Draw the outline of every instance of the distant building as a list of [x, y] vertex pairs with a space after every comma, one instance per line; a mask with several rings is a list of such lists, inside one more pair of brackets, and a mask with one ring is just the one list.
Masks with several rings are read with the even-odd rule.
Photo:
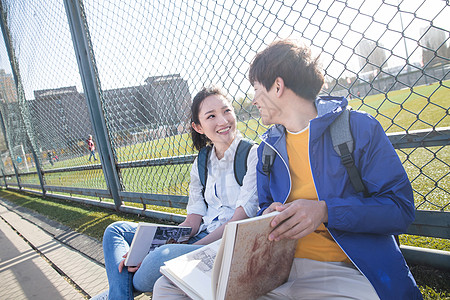
[[0, 81], [1, 97], [2, 101], [3, 101], [7, 103], [16, 103], [17, 101], [17, 94], [14, 80], [12, 75], [11, 74], [7, 74], [4, 69], [0, 69]]
[[[0, 97], [1, 109], [3, 116], [5, 125], [8, 131], [8, 137], [10, 140], [11, 146], [18, 144], [24, 143], [25, 140], [22, 121], [20, 113], [20, 109], [17, 98], [17, 93], [14, 80], [11, 74], [6, 73], [4, 69], [0, 69]], [[7, 147], [6, 145], [6, 141], [4, 138], [0, 138], [0, 150], [5, 151]], [[1, 134], [3, 135], [3, 131]]]
[[150, 93], [152, 97], [153, 111], [157, 124], [164, 125], [176, 125], [187, 122], [188, 122], [191, 98], [188, 87], [187, 82], [181, 78], [179, 74], [173, 74], [175, 75], [149, 77], [145, 80], [146, 88], [150, 89]]
[[[140, 133], [143, 139], [147, 140], [152, 138], [177, 134], [181, 124], [185, 125], [188, 119], [191, 96], [189, 92], [187, 82], [177, 74], [164, 76], [147, 77], [144, 85], [107, 90], [102, 92], [103, 106], [108, 128], [113, 137], [119, 145], [126, 144], [133, 141], [133, 137]], [[35, 135], [41, 149], [73, 148], [75, 144], [79, 145], [88, 135], [93, 133], [85, 97], [74, 86], [62, 88], [34, 91], [35, 99], [29, 102]], [[146, 134], [150, 132], [158, 132], [158, 134]]]
[[375, 43], [374, 41], [366, 39], [362, 39], [358, 45], [355, 50], [359, 60], [360, 68], [360, 73], [364, 73], [373, 72], [378, 72], [383, 68], [387, 66], [385, 64], [386, 60], [386, 51], [381, 43]]
[[189, 111], [191, 96], [188, 89], [187, 82], [181, 78], [178, 74], [173, 75], [148, 77], [143, 85], [103, 91], [103, 97], [107, 114], [108, 122], [113, 132], [117, 132], [130, 129], [137, 131], [141, 129], [156, 128], [162, 126], [169, 126], [173, 125], [178, 126], [180, 122], [185, 120]]
[[448, 64], [450, 57], [450, 46], [448, 42], [448, 38], [449, 34], [446, 31], [433, 26], [428, 27], [420, 28], [420, 35], [419, 44], [422, 49], [422, 66], [429, 65], [431, 66], [439, 64]]
[[35, 100], [28, 100], [34, 133], [38, 145], [42, 150], [63, 149], [73, 148], [80, 140], [85, 140], [88, 135], [92, 133], [92, 129], [87, 106], [84, 96], [78, 92], [75, 86], [67, 87], [54, 89], [40, 90], [34, 92]]

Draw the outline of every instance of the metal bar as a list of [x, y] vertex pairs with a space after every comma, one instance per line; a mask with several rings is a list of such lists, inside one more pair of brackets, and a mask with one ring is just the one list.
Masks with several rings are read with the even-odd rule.
[[92, 44], [88, 30], [85, 26], [86, 22], [84, 10], [81, 1], [77, 0], [64, 0], [65, 7], [77, 60], [78, 65], [87, 102], [91, 121], [93, 126], [101, 160], [106, 182], [115, 203], [116, 209], [119, 209], [122, 203], [119, 193], [121, 186], [120, 180], [115, 160], [109, 139], [101, 102], [101, 89], [96, 70], [97, 70], [93, 52]]
[[388, 133], [387, 135], [393, 145], [395, 149], [408, 148], [430, 147], [433, 146], [444, 146], [450, 144], [450, 127], [444, 127], [440, 128], [430, 129], [417, 130], [406, 132]]
[[[117, 164], [117, 167], [125, 169], [126, 168], [146, 167], [159, 166], [170, 165], [187, 164], [191, 164], [195, 159], [196, 155], [187, 155], [183, 156], [167, 157], [164, 158], [150, 159], [120, 163]], [[56, 173], [71, 172], [91, 170], [98, 170], [102, 169], [102, 164], [89, 164], [91, 165], [86, 165], [70, 167], [59, 168], [55, 168], [47, 170], [43, 173]], [[23, 172], [19, 174], [23, 175], [32, 175], [38, 173], [34, 171], [35, 172]]]
[[79, 194], [88, 196], [101, 197], [112, 198], [111, 195], [108, 190], [98, 189], [94, 189], [78, 188], [74, 187], [56, 186], [51, 186], [47, 185], [45, 186], [48, 191], [56, 192], [60, 192], [74, 194]]
[[11, 177], [16, 175], [13, 173], [9, 174], [5, 174], [3, 175], [9, 177], [7, 176]]
[[32, 153], [35, 163], [37, 172], [39, 179], [40, 183], [40, 187], [42, 191], [44, 196], [46, 195], [45, 184], [44, 173], [40, 166], [40, 164], [36, 153], [33, 149]]
[[[4, 172], [4, 168], [2, 168], [1, 172], [2, 170], [2, 176], [5, 184], [5, 188], [9, 187], [8, 186], [5, 173]], [[2, 164], [3, 166], [3, 163]]]
[[[46, 170], [45, 169], [45, 173], [54, 173], [73, 172], [81, 171], [94, 170], [100, 170], [102, 169], [102, 165], [100, 164], [95, 164], [91, 165], [87, 165], [70, 167], [61, 168], [57, 168]], [[22, 173], [20, 174], [24, 174], [26, 173]]]
[[188, 200], [188, 196], [169, 195], [157, 194], [151, 194], [132, 192], [119, 192], [124, 201], [128, 200], [128, 202], [132, 202], [149, 204], [153, 205], [170, 207], [175, 208], [186, 208]]
[[197, 156], [195, 153], [191, 155], [177, 156], [143, 160], [129, 162], [119, 163], [116, 165], [120, 168], [146, 167], [155, 166], [171, 165], [184, 164], [189, 164], [193, 163], [193, 162]]
[[450, 239], [450, 212], [438, 211], [430, 211], [416, 210], [415, 215], [415, 221], [411, 224], [407, 230], [407, 234], [423, 236]]
[[150, 218], [154, 218], [163, 220], [168, 221], [179, 223], [183, 222], [185, 220], [186, 216], [182, 215], [164, 212], [152, 210], [140, 210], [136, 208], [128, 206], [123, 205], [120, 207], [120, 211], [128, 213], [134, 213], [132, 214], [142, 215]]
[[443, 269], [450, 270], [450, 252], [446, 251], [431, 249], [415, 247], [411, 246], [401, 245], [400, 248], [407, 262], [411, 264], [425, 265], [434, 267], [439, 269]]
[[[137, 208], [123, 205], [119, 208], [121, 212], [129, 213], [148, 217], [177, 223], [181, 223], [185, 220], [186, 216], [178, 214], [164, 212], [152, 210], [144, 210]], [[105, 208], [115, 210], [115, 204], [108, 202], [101, 201], [88, 199], [77, 197], [62, 195], [53, 194], [49, 194], [50, 197], [60, 199], [68, 200], [76, 202]], [[42, 195], [42, 193], [34, 190], [27, 190], [28, 192], [36, 194]], [[11, 188], [15, 190], [17, 189]]]
[[21, 184], [22, 188], [28, 188], [41, 189], [41, 186], [36, 184], [31, 184], [23, 183]]
[[[11, 160], [15, 174], [16, 179], [19, 187], [20, 189], [20, 180], [18, 175], [18, 171], [14, 162], [13, 156], [12, 154], [10, 142], [8, 137], [7, 136], [6, 131], [6, 127], [4, 122], [3, 113], [0, 109], [0, 121], [1, 125], [5, 140], [7, 144], [8, 151], [10, 154]], [[3, 19], [1, 15], [0, 17], [2, 29], [3, 32]], [[3, 13], [1, 10], [0, 13]]]
[[[144, 216], [151, 218], [157, 219], [179, 223], [183, 222], [187, 216], [182, 215], [164, 212], [151, 210], [144, 210], [137, 208], [123, 205], [119, 208], [121, 212]], [[72, 200], [76, 202], [105, 208], [113, 210], [115, 209], [115, 205], [112, 203], [93, 200], [76, 197], [70, 197], [62, 195], [52, 195], [52, 197], [68, 200]]]
[[33, 175], [37, 174], [37, 172], [33, 171], [35, 172], [26, 172], [20, 173], [20, 176]]
[[[161, 166], [168, 165], [187, 164], [191, 164], [194, 160], [197, 155], [188, 155], [184, 156], [181, 156], [151, 159], [118, 163], [116, 166], [123, 169], [128, 168], [144, 167]], [[56, 173], [71, 172], [93, 170], [98, 170], [102, 169], [102, 164], [92, 164], [90, 165], [86, 165], [70, 167], [59, 168], [55, 168], [47, 170], [43, 173]], [[36, 172], [22, 172], [21, 175], [31, 175], [36, 174]]]

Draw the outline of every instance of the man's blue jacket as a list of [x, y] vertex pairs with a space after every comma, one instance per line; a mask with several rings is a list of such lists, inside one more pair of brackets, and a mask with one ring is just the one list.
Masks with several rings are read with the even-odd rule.
[[[353, 263], [371, 283], [381, 299], [422, 299], [421, 294], [393, 236], [405, 232], [415, 216], [414, 200], [410, 183], [400, 160], [379, 122], [368, 114], [351, 110], [350, 119], [351, 132], [354, 139], [354, 148], [353, 155], [356, 166], [368, 191], [369, 197], [364, 197], [362, 193], [356, 193], [349, 180], [346, 168], [342, 165], [340, 157], [333, 149], [329, 128], [334, 119], [347, 107], [348, 101], [343, 97], [321, 97], [316, 100], [318, 117], [310, 121], [309, 138], [309, 157], [314, 183], [319, 199], [326, 202], [328, 209], [328, 222], [326, 226], [331, 235]], [[274, 125], [262, 137], [262, 142], [258, 149], [257, 182], [260, 207], [259, 215], [273, 202], [286, 202], [291, 189], [291, 182], [285, 136], [285, 128], [280, 125]], [[273, 147], [276, 153], [270, 174], [266, 175], [262, 170], [262, 154], [265, 143]]]

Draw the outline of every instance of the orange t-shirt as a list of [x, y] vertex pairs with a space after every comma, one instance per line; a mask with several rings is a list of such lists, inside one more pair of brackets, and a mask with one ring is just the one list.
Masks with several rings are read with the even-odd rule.
[[[309, 146], [309, 127], [302, 131], [297, 133], [286, 132], [286, 142], [292, 186], [287, 202], [291, 202], [297, 199], [305, 199], [317, 201], [318, 199], [311, 171], [308, 148]], [[314, 232], [300, 239], [297, 245], [295, 257], [300, 258], [306, 258], [319, 261], [350, 262], [346, 255], [332, 237], [324, 225], [322, 223]]]

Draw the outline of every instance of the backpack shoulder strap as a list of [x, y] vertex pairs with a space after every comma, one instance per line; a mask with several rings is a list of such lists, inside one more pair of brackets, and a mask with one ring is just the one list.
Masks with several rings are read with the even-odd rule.
[[234, 159], [234, 172], [235, 178], [237, 182], [241, 187], [243, 183], [243, 179], [246, 174], [247, 170], [247, 161], [249, 153], [252, 147], [255, 143], [252, 141], [248, 139], [242, 139], [239, 143], [237, 147]]
[[270, 146], [265, 143], [264, 142], [264, 146], [262, 154], [262, 164], [263, 162], [262, 168], [263, 172], [268, 176], [270, 175], [271, 169], [272, 166], [275, 158], [276, 153], [275, 152]]
[[358, 170], [355, 165], [352, 153], [354, 149], [354, 141], [351, 133], [350, 124], [350, 108], [347, 108], [342, 112], [330, 126], [330, 132], [333, 145], [334, 149], [341, 158], [341, 161], [347, 170], [351, 183], [357, 193], [362, 192], [367, 196], [367, 191], [362, 180]]
[[202, 190], [202, 194], [204, 194], [205, 186], [206, 188], [207, 172], [207, 163], [209, 156], [212, 147], [208, 145], [208, 146], [203, 147], [199, 152], [197, 159], [198, 172], [200, 180], [201, 183], [203, 188]]

